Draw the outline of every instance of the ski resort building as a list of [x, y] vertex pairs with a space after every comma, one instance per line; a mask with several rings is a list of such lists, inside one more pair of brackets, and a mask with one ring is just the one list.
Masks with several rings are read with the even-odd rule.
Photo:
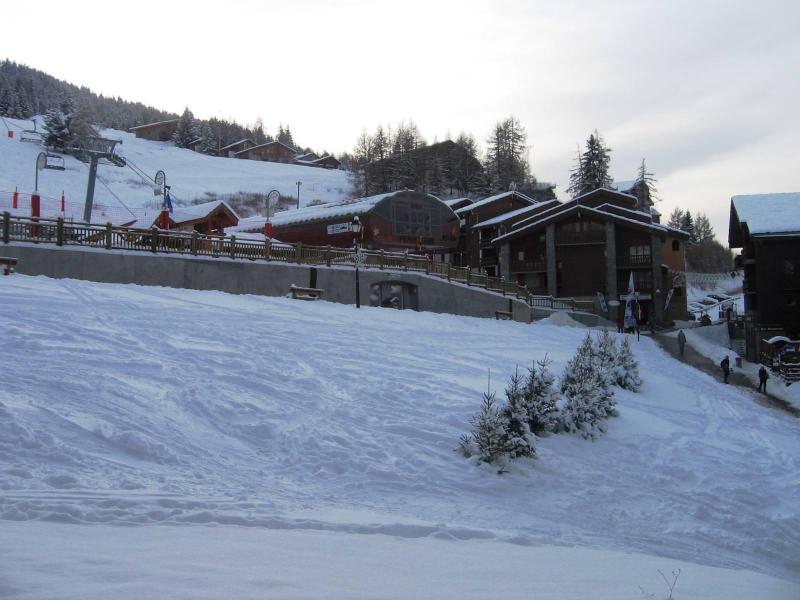
[[130, 131], [134, 133], [135, 137], [153, 141], [171, 141], [176, 132], [179, 119], [171, 119], [137, 126], [130, 128]]
[[[667, 240], [679, 240], [678, 253], [682, 253], [688, 234], [662, 225], [656, 221], [650, 211], [640, 210], [637, 197], [605, 189], [598, 189], [564, 203], [552, 201], [524, 211], [516, 211], [516, 215], [482, 223], [478, 230], [495, 233], [500, 226], [507, 230], [491, 240], [499, 259], [501, 275], [528, 287], [533, 293], [594, 300], [601, 294], [609, 310], [609, 317], [617, 321], [615, 305], [626, 298], [631, 273], [645, 323], [652, 319], [659, 323], [686, 316], [685, 283], [676, 279], [669, 266], [663, 263], [663, 248]], [[664, 308], [668, 296], [670, 301], [666, 314]], [[682, 265], [681, 259], [675, 258], [675, 265]]]
[[776, 335], [785, 335], [793, 339], [800, 339], [800, 193], [777, 193], [769, 194], [733, 196], [731, 200], [728, 241], [731, 248], [741, 248], [741, 254], [737, 259], [738, 266], [742, 267], [744, 272], [743, 288], [745, 307], [745, 340], [747, 359], [754, 362], [760, 359], [763, 341]]
[[232, 143], [225, 146], [220, 149], [220, 155], [226, 157], [235, 157], [236, 153], [256, 146], [255, 142], [248, 138], [246, 138]]
[[[203, 234], [214, 235], [225, 235], [225, 228], [236, 226], [239, 222], [239, 216], [226, 202], [220, 200], [194, 205], [178, 207], [169, 215], [169, 229], [184, 231], [196, 231]], [[128, 226], [139, 229], [148, 229], [159, 224], [160, 211], [151, 211], [141, 217], [133, 224]]]
[[258, 160], [270, 162], [283, 163], [292, 163], [296, 154], [294, 149], [280, 142], [273, 141], [250, 147], [234, 152], [234, 157], [240, 159]]
[[433, 195], [414, 191], [404, 190], [359, 199], [342, 203], [322, 205], [278, 213], [271, 219], [273, 235], [286, 243], [301, 243], [311, 245], [351, 248], [355, 242], [352, 224], [354, 217], [358, 216], [362, 226], [360, 245], [365, 249], [435, 254], [443, 256], [453, 250], [458, 242], [459, 228], [457, 216], [446, 204]]
[[497, 277], [499, 272], [498, 255], [489, 237], [481, 235], [481, 229], [474, 226], [490, 219], [537, 204], [535, 200], [521, 193], [514, 191], [509, 191], [485, 198], [454, 209], [460, 220], [461, 233], [458, 245], [453, 254], [452, 263], [456, 266], [469, 266], [473, 268], [479, 268], [484, 271], [490, 276]]

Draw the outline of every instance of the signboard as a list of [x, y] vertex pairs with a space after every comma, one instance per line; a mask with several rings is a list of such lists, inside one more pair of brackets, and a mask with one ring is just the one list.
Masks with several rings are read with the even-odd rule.
[[346, 222], [344, 223], [331, 224], [327, 226], [327, 235], [334, 235], [343, 233], [352, 232], [352, 222]]

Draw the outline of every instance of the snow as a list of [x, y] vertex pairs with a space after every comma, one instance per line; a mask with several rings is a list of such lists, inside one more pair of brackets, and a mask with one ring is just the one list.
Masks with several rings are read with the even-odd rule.
[[633, 180], [626, 180], [614, 181], [611, 186], [614, 191], [618, 191], [624, 193], [629, 191], [635, 186], [639, 179], [635, 179]]
[[238, 218], [236, 211], [227, 203], [223, 201], [212, 201], [204, 203], [182, 207], [175, 208], [171, 216], [174, 222], [178, 224], [206, 217], [219, 207], [223, 206]]
[[0, 351], [3, 357], [0, 393], [0, 530], [2, 561], [0, 596], [100, 598], [179, 597], [399, 597], [483, 598], [497, 593], [508, 598], [642, 598], [639, 588], [666, 597], [657, 570], [683, 569], [675, 598], [796, 598], [800, 592], [800, 488], [797, 484], [799, 419], [756, 403], [751, 393], [722, 383], [673, 359], [645, 336], [633, 344], [644, 382], [641, 393], [616, 391], [620, 416], [609, 421], [609, 432], [593, 443], [568, 434], [539, 438], [537, 461], [518, 461], [506, 476], [474, 466], [455, 451], [491, 375], [491, 387], [501, 393], [509, 374], [548, 354], [558, 375], [588, 330], [540, 322], [533, 324], [210, 292], [17, 276], [0, 278]]
[[[340, 170], [209, 156], [176, 147], [170, 142], [158, 142], [135, 138], [133, 133], [107, 129], [99, 132], [103, 137], [122, 140], [122, 144], [117, 146], [117, 152], [152, 178], [158, 170], [164, 169], [174, 202], [190, 204], [194, 200], [210, 200], [209, 195], [216, 196], [242, 192], [264, 194], [275, 188], [284, 196], [297, 196], [297, 181], [302, 181], [301, 206], [316, 200], [324, 202], [337, 202], [347, 198], [352, 189], [347, 173]], [[13, 192], [16, 186], [20, 192], [31, 193], [34, 188], [34, 167], [37, 155], [44, 149], [37, 144], [20, 142], [18, 130], [31, 128], [31, 121], [7, 119], [15, 133], [13, 140], [0, 131], [0, 192]], [[97, 177], [107, 184], [111, 192], [99, 180], [95, 190], [95, 203], [108, 206], [126, 216], [130, 215], [112, 194], [116, 194], [123, 203], [132, 208], [147, 206], [157, 200], [153, 194], [153, 183], [142, 179], [131, 168], [100, 165]], [[67, 202], [77, 215], [82, 215], [88, 177], [88, 166], [70, 156], [65, 156], [66, 170], [62, 172], [47, 170], [39, 173], [39, 191], [44, 197], [59, 198], [65, 192]], [[6, 200], [0, 193], [0, 204]]]
[[751, 235], [800, 233], [800, 192], [793, 193], [782, 193], [742, 195], [733, 196], [731, 200], [741, 223], [747, 223], [748, 229]]
[[517, 216], [522, 215], [533, 210], [540, 210], [545, 206], [550, 204], [554, 207], [560, 204], [555, 200], [551, 200], [539, 203], [534, 205], [525, 207], [499, 215], [495, 217], [482, 222], [478, 223], [471, 228], [475, 229], [495, 225]]
[[571, 327], [584, 328], [587, 326], [577, 321], [571, 317], [565, 312], [559, 311], [555, 311], [547, 317], [537, 322], [540, 324], [546, 324], [550, 325]]
[[369, 211], [381, 201], [402, 192], [396, 191], [349, 201], [303, 208], [298, 210], [278, 212], [269, 220], [275, 225], [287, 225], [331, 218], [359, 215]]

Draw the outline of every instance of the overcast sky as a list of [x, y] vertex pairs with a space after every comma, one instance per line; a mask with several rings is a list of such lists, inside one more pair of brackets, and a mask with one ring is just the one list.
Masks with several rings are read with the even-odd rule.
[[221, 116], [249, 124], [260, 116], [273, 134], [279, 122], [288, 123], [298, 143], [334, 153], [351, 149], [361, 129], [412, 118], [429, 142], [468, 130], [482, 143], [494, 123], [513, 113], [527, 129], [533, 171], [538, 179], [557, 182], [562, 198], [577, 147], [596, 128], [612, 149], [612, 176], [632, 180], [643, 157], [657, 178], [665, 218], [676, 205], [709, 214], [720, 238], [726, 240], [730, 196], [742, 193], [800, 191], [797, 144], [800, 103], [800, 1], [606, 1], [399, 1], [326, 0], [108, 3], [37, 0], [36, 4], [4, 3], [0, 55], [101, 93], [139, 101], [177, 113], [188, 105], [197, 117]]

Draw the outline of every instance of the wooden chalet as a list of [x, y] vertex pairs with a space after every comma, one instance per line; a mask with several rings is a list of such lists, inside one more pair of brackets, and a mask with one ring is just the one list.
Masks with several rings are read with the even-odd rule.
[[284, 242], [348, 248], [353, 247], [355, 241], [352, 226], [353, 217], [358, 216], [362, 226], [361, 247], [371, 250], [402, 251], [443, 255], [451, 251], [457, 244], [459, 231], [458, 218], [450, 208], [435, 196], [415, 191], [404, 190], [333, 204], [326, 204], [278, 213], [271, 218], [273, 235]]
[[234, 157], [240, 159], [258, 160], [267, 162], [288, 163], [292, 163], [296, 154], [294, 149], [280, 142], [273, 141], [257, 145], [235, 152]]
[[232, 143], [220, 148], [220, 155], [231, 158], [235, 157], [236, 153], [256, 146], [255, 142], [248, 138], [246, 138]]
[[664, 307], [674, 280], [669, 273], [669, 267], [662, 262], [662, 247], [669, 236], [685, 242], [689, 235], [654, 222], [651, 212], [640, 210], [637, 197], [606, 189], [598, 189], [564, 203], [550, 202], [548, 206], [532, 209], [510, 225], [507, 231], [492, 240], [500, 259], [501, 275], [528, 287], [533, 293], [598, 301], [598, 291], [606, 301], [609, 318], [616, 321], [627, 294], [629, 278], [632, 272], [644, 322], [664, 323], [673, 319], [676, 311], [685, 315], [685, 291], [677, 294], [673, 290], [669, 311], [665, 314]]
[[517, 191], [509, 191], [485, 198], [455, 209], [455, 213], [459, 216], [461, 229], [459, 243], [453, 254], [452, 262], [456, 266], [468, 266], [482, 269], [489, 275], [494, 277], [498, 276], [498, 257], [495, 248], [488, 237], [481, 237], [480, 229], [474, 229], [475, 225], [500, 215], [538, 204], [535, 200]]
[[130, 128], [129, 131], [133, 132], [136, 137], [153, 141], [171, 141], [176, 132], [179, 119], [176, 118], [137, 126]]
[[307, 166], [319, 168], [334, 169], [339, 169], [341, 166], [341, 162], [331, 155], [325, 155], [320, 157], [313, 153], [300, 155], [295, 157], [293, 163], [302, 166]]
[[[236, 226], [239, 222], [239, 216], [226, 202], [219, 200], [195, 205], [176, 207], [169, 216], [169, 229], [181, 231], [196, 231], [200, 233], [212, 235], [224, 235], [225, 228]], [[160, 211], [149, 211], [129, 226], [140, 229], [148, 229], [159, 224]]]
[[731, 248], [741, 248], [741, 254], [736, 261], [744, 270], [743, 290], [745, 307], [745, 343], [747, 358], [754, 362], [760, 360], [765, 340], [776, 336], [787, 336], [792, 339], [800, 339], [800, 193], [777, 193], [769, 194], [733, 196], [731, 200], [728, 241]]

